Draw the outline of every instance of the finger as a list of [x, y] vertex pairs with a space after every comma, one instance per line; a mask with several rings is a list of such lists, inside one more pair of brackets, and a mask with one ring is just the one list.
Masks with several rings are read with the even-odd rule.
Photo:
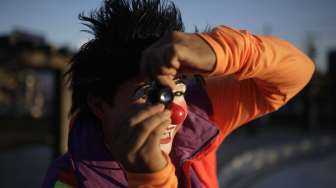
[[171, 89], [172, 89], [176, 88], [176, 84], [174, 80], [173, 81], [174, 77], [167, 75], [158, 75], [156, 79], [158, 80], [161, 85], [168, 87]]
[[122, 117], [120, 117], [120, 121], [119, 122], [115, 122], [119, 127], [116, 128], [120, 131], [114, 131], [114, 134], [117, 134], [119, 138], [125, 131], [126, 133], [131, 125], [131, 121], [130, 119], [138, 114], [139, 112], [147, 109], [151, 107], [145, 104], [137, 103], [134, 102], [128, 109], [126, 113], [122, 115], [124, 116]]
[[209, 74], [208, 72], [203, 72], [197, 69], [189, 67], [181, 67], [179, 71], [178, 75], [183, 74], [181, 75], [192, 76], [196, 74], [200, 74], [204, 73], [204, 74], [208, 73]]
[[136, 104], [132, 105], [127, 115], [126, 113], [125, 116], [120, 122], [115, 122], [119, 125], [118, 129], [116, 129], [120, 131], [114, 131], [113, 138], [109, 138], [109, 142], [112, 144], [120, 143], [118, 142], [124, 143], [125, 139], [129, 138], [131, 133], [132, 133], [132, 127], [139, 123], [145, 119], [155, 114], [163, 111], [164, 110], [164, 106], [163, 104], [151, 105], [140, 104]]
[[132, 152], [136, 152], [137, 150], [141, 148], [148, 138], [153, 132], [159, 126], [164, 122], [170, 122], [171, 124], [170, 115], [172, 114], [168, 110], [164, 112], [153, 116], [144, 121], [142, 124], [140, 124], [135, 128], [131, 138], [129, 138], [129, 148], [131, 148]]
[[164, 121], [151, 132], [153, 133], [151, 133], [146, 141], [146, 143], [144, 143], [143, 147], [153, 148], [154, 147], [159, 147], [160, 145], [160, 140], [164, 132], [171, 123], [171, 120], [167, 120], [165, 121]]
[[[167, 120], [167, 117], [170, 122], [170, 116], [171, 114], [166, 111], [154, 115], [154, 116], [150, 117], [140, 124], [137, 125], [130, 128], [129, 131], [122, 132], [118, 140], [114, 143], [113, 147], [116, 148], [120, 148], [116, 151], [119, 152], [121, 156], [123, 156], [131, 154], [135, 154], [139, 148], [143, 145], [150, 134], [152, 130], [154, 130], [156, 126], [160, 125], [162, 121]], [[119, 159], [122, 160], [124, 159]]]
[[173, 68], [177, 70], [179, 69], [180, 65], [180, 64], [178, 60], [179, 59], [178, 56], [177, 47], [175, 47], [171, 45], [165, 47], [164, 53], [162, 55], [163, 60], [165, 65], [168, 67]]
[[155, 48], [150, 48], [144, 51], [142, 56], [141, 63], [141, 71], [144, 76], [148, 76], [150, 79], [154, 79], [159, 75], [161, 74], [166, 75], [174, 75], [174, 77], [177, 73], [177, 69], [180, 67], [180, 63], [178, 61], [176, 50], [175, 48], [171, 47], [171, 45], [168, 45], [164, 46], [158, 46]]
[[133, 116], [128, 119], [128, 123], [127, 124], [131, 127], [132, 127], [140, 123], [146, 119], [156, 114], [164, 111], [165, 107], [163, 104], [159, 103], [160, 104], [150, 105], [146, 105], [141, 109], [137, 111]]
[[181, 64], [178, 57], [176, 56], [174, 56], [170, 61], [170, 63], [171, 67], [175, 68], [177, 71], [181, 66]]
[[164, 57], [167, 52], [166, 52], [164, 47], [161, 47], [154, 52], [156, 53], [151, 54], [151, 58], [148, 63], [147, 66], [151, 66], [146, 69], [148, 69], [148, 73], [151, 78], [155, 80], [158, 75], [176, 75], [177, 71], [172, 67], [169, 64]]
[[171, 68], [163, 66], [163, 68], [162, 66], [160, 72], [162, 75], [175, 76], [177, 74], [177, 70], [175, 68]]

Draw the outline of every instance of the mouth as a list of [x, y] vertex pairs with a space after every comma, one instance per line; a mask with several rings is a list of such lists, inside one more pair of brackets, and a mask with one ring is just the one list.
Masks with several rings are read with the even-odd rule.
[[169, 125], [166, 129], [162, 136], [160, 140], [160, 144], [167, 144], [171, 142], [173, 137], [173, 134], [177, 126], [178, 125]]

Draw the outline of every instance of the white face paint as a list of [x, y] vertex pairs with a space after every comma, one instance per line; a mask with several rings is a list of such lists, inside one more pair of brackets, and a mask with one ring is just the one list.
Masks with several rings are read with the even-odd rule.
[[[173, 102], [171, 106], [172, 116], [172, 122], [176, 124], [172, 124], [167, 127], [160, 140], [160, 146], [161, 150], [165, 152], [167, 154], [169, 154], [171, 150], [174, 137], [179, 129], [183, 123], [183, 122], [186, 117], [188, 111], [186, 102], [184, 96], [184, 95], [186, 91], [186, 85], [182, 82], [177, 81], [176, 86], [173, 90], [174, 97]], [[150, 84], [144, 84], [136, 90], [132, 98], [138, 102], [143, 103], [145, 103], [147, 98], [147, 93], [150, 88]]]

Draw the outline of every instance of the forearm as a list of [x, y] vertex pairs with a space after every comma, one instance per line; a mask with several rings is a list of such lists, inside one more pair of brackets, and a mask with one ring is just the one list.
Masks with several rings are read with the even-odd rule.
[[[284, 97], [280, 100], [288, 101], [292, 97], [306, 85], [310, 79], [314, 70], [314, 65], [310, 59], [294, 46], [284, 40], [274, 37], [256, 36], [246, 31], [240, 31], [222, 26], [210, 33], [201, 35], [212, 47], [216, 54], [217, 58], [216, 66], [211, 75], [232, 75], [238, 80], [245, 80], [251, 78], [255, 79], [257, 83], [263, 91], [266, 97], [270, 97], [266, 95], [276, 94]], [[277, 101], [269, 101], [273, 103]]]
[[310, 79], [314, 71], [314, 65], [310, 59], [299, 50], [289, 43], [276, 37], [256, 36], [246, 31], [240, 31], [223, 26], [221, 26], [209, 33], [199, 34], [212, 48], [216, 55], [216, 66], [206, 79], [207, 83], [207, 90], [214, 109], [214, 119], [221, 124], [223, 128], [231, 130], [248, 121], [277, 109], [283, 105], [306, 85]]

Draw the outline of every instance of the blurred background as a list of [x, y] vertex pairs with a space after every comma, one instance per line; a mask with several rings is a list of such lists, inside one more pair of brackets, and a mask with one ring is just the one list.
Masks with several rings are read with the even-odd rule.
[[[304, 90], [284, 107], [268, 116], [254, 121], [234, 132], [221, 147], [218, 153], [218, 174], [221, 187], [242, 188], [251, 187], [255, 188], [278, 187], [336, 187], [336, 98], [336, 1], [332, 0], [252, 0], [196, 0], [190, 1], [174, 0], [175, 4], [180, 8], [187, 31], [193, 32], [196, 25], [200, 29], [210, 26], [225, 25], [241, 29], [245, 29], [257, 34], [269, 34], [281, 37], [291, 42], [301, 49], [314, 60], [317, 69], [312, 80]], [[0, 0], [0, 187], [40, 187], [42, 180], [51, 161], [66, 151], [68, 119], [67, 114], [70, 105], [69, 92], [62, 76], [71, 57], [81, 45], [91, 38], [90, 34], [80, 31], [86, 28], [78, 21], [78, 13], [87, 12], [100, 6], [101, 0], [60, 0], [56, 1], [36, 0], [25, 1], [21, 0]]]

